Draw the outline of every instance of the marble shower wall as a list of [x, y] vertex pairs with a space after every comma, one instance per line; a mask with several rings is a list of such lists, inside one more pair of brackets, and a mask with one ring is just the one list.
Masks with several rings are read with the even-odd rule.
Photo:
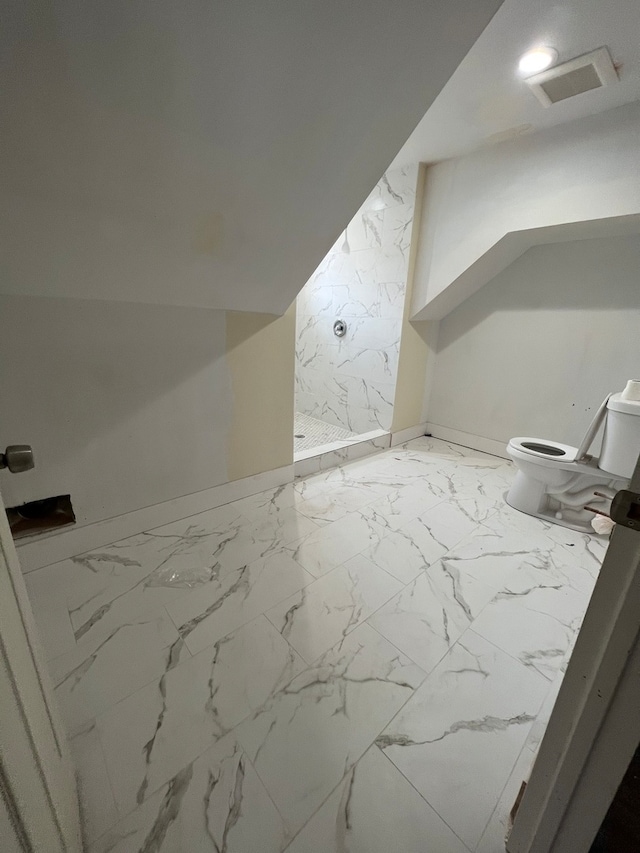
[[[387, 171], [298, 296], [297, 301], [296, 364], [296, 410], [358, 433], [379, 429], [389, 430], [391, 425], [418, 169], [416, 166]], [[337, 318], [346, 321], [347, 333], [341, 340], [333, 335], [333, 323]]]

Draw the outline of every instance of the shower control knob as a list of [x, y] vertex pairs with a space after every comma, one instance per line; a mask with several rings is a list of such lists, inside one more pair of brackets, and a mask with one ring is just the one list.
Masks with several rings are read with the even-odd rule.
[[12, 473], [20, 473], [34, 468], [35, 463], [33, 451], [31, 445], [10, 445], [5, 449], [4, 453], [0, 453], [0, 469], [6, 468]]
[[336, 337], [343, 337], [346, 333], [347, 329], [347, 325], [344, 320], [338, 319], [333, 323], [333, 332]]

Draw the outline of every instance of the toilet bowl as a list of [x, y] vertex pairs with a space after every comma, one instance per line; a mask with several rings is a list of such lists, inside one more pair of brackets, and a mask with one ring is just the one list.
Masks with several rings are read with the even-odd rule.
[[[598, 410], [580, 446], [576, 447], [536, 437], [517, 437], [510, 440], [507, 446], [507, 452], [517, 468], [515, 479], [506, 497], [507, 503], [513, 508], [556, 524], [593, 534], [591, 522], [597, 512], [608, 514], [611, 500], [617, 491], [627, 487], [640, 451], [640, 401], [631, 402], [621, 398], [621, 394], [608, 395]], [[603, 421], [605, 425], [600, 458], [589, 455], [588, 451]]]
[[507, 451], [517, 468], [516, 476], [506, 499], [510, 506], [525, 513], [577, 530], [593, 533], [591, 522], [595, 514], [585, 509], [586, 504], [607, 513], [610, 501], [617, 491], [628, 485], [628, 480], [612, 476], [602, 471], [593, 457], [581, 463], [577, 461], [578, 448], [551, 441], [527, 437], [512, 438], [507, 447]]

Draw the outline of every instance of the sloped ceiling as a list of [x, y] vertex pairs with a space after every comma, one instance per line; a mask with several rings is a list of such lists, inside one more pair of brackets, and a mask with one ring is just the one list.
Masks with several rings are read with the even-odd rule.
[[13, 3], [3, 17], [0, 46], [2, 68], [0, 177], [4, 199], [0, 221], [0, 292], [148, 302], [282, 313], [391, 161], [500, 4], [500, 0], [274, 0], [260, 3], [255, 0], [116, 0], [88, 3], [83, 0]]
[[[640, 3], [635, 0], [506, 0], [465, 57], [397, 156], [394, 165], [401, 166], [421, 161], [429, 163], [461, 156], [502, 141], [534, 133], [612, 109], [640, 99]], [[549, 45], [557, 50], [560, 63], [605, 45], [618, 69], [620, 81], [612, 86], [583, 94], [544, 108], [535, 97], [518, 71], [518, 60], [525, 51], [540, 45]]]

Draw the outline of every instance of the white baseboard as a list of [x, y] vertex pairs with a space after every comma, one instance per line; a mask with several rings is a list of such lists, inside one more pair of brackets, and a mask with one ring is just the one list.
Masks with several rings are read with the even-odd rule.
[[294, 466], [290, 465], [242, 479], [220, 485], [104, 520], [79, 527], [71, 527], [21, 540], [16, 541], [19, 560], [24, 573], [29, 572], [42, 567], [112, 543], [128, 537], [199, 513], [292, 481], [294, 477]]
[[506, 442], [491, 439], [435, 424], [426, 423], [426, 432], [431, 434], [434, 437], [506, 459], [509, 459], [506, 449]]
[[392, 433], [391, 438], [391, 448], [419, 437], [424, 436], [427, 431], [427, 423], [422, 423], [415, 426], [411, 427]]
[[295, 476], [298, 478], [329, 469], [353, 460], [390, 448], [390, 434], [383, 431], [376, 431], [371, 433], [371, 437], [350, 443], [342, 442], [315, 448], [315, 455], [310, 455], [313, 451], [306, 452], [303, 458], [298, 458], [294, 463]]

